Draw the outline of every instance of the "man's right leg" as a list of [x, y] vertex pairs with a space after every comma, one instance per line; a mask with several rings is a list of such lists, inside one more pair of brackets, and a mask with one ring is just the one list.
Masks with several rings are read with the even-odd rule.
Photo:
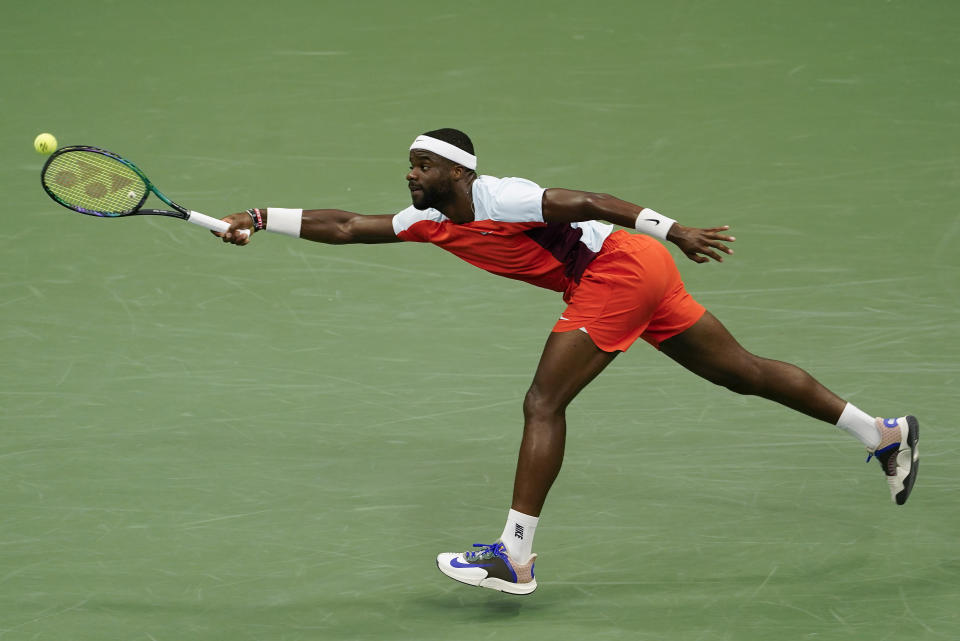
[[598, 375], [618, 354], [601, 350], [585, 332], [574, 330], [565, 332], [552, 332], [548, 338], [532, 383], [524, 400], [524, 430], [517, 464], [512, 505], [502, 536], [497, 542], [488, 545], [476, 544], [477, 549], [463, 553], [442, 553], [437, 558], [438, 568], [448, 576], [462, 582], [516, 594], [529, 594], [538, 587], [532, 571], [536, 556], [531, 549], [538, 518], [548, 493], [562, 465], [566, 432], [565, 409], [577, 394]]
[[[852, 424], [848, 429], [877, 457], [888, 478], [892, 497], [897, 504], [903, 504], [911, 492], [918, 469], [918, 423], [914, 417], [906, 416], [899, 419], [873, 420], [836, 395], [803, 370], [791, 364], [759, 357], [745, 350], [719, 321], [708, 311], [693, 326], [659, 344], [661, 351], [689, 370], [710, 381], [738, 393], [763, 397], [833, 425], [843, 420]], [[853, 413], [863, 416], [850, 418]]]
[[660, 348], [662, 352], [689, 370], [709, 381], [740, 394], [761, 396], [823, 421], [836, 425], [847, 403], [821, 384], [805, 371], [791, 364], [759, 357], [747, 351], [708, 310], [691, 328], [661, 343]]

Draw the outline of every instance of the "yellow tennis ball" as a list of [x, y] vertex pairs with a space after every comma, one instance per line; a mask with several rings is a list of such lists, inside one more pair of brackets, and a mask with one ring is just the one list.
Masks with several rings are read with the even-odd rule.
[[57, 140], [51, 133], [41, 133], [34, 139], [34, 146], [37, 152], [43, 154], [51, 154], [57, 147]]

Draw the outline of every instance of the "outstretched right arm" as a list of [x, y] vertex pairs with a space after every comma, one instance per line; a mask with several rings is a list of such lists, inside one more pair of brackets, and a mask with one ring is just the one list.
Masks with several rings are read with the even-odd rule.
[[[317, 209], [315, 210], [303, 210], [300, 221], [299, 237], [308, 240], [330, 244], [372, 243], [400, 242], [393, 229], [393, 215], [364, 215], [341, 210], [329, 209]], [[245, 245], [250, 242], [251, 236], [238, 234], [239, 229], [253, 229], [253, 217], [246, 212], [229, 215], [223, 219], [230, 224], [230, 228], [222, 234], [214, 234], [222, 238], [224, 242], [240, 245]], [[269, 212], [265, 207], [258, 210], [269, 229]]]

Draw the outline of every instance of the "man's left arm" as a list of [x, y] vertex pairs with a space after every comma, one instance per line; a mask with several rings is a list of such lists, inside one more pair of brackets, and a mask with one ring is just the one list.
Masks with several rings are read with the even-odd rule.
[[719, 262], [723, 261], [721, 253], [730, 254], [734, 252], [724, 243], [735, 241], [734, 237], [721, 233], [728, 230], [729, 226], [706, 228], [687, 227], [654, 211], [606, 194], [554, 188], [544, 191], [542, 202], [542, 209], [544, 222], [581, 222], [591, 220], [600, 220], [640, 231], [672, 242], [678, 246], [688, 258], [698, 263], [708, 262], [711, 258]]

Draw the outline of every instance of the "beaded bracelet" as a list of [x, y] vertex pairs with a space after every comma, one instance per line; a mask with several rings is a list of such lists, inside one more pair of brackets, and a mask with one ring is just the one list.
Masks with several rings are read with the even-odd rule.
[[253, 231], [259, 231], [265, 229], [262, 213], [258, 208], [252, 208], [245, 211], [251, 216], [253, 224]]

